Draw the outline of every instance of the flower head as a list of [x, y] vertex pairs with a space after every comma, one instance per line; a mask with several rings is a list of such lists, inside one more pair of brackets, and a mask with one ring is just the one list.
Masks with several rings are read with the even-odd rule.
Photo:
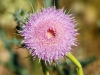
[[76, 33], [77, 35], [77, 30], [75, 28], [74, 19], [71, 18], [71, 15], [65, 14], [63, 10], [64, 9], [57, 9], [54, 7], [50, 7], [45, 9], [46, 8], [41, 9], [38, 13], [32, 14], [31, 13], [30, 17], [25, 25], [22, 27], [21, 34], [24, 38], [23, 40], [25, 44], [26, 48], [28, 48], [32, 56], [38, 57], [38, 58], [46, 61], [51, 62], [55, 60], [57, 60], [61, 57], [65, 55], [65, 53], [69, 52], [71, 49], [71, 47], [76, 45], [75, 42], [76, 38], [75, 40]]

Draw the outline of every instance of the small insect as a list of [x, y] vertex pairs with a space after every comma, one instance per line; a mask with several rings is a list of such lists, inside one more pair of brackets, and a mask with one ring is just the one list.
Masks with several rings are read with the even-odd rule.
[[16, 27], [15, 28], [20, 31], [21, 29], [22, 31], [22, 27], [24, 23], [20, 22], [18, 22]]

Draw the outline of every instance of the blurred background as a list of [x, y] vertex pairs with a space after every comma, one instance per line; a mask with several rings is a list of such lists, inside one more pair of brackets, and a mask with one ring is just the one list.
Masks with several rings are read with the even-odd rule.
[[[100, 0], [54, 0], [44, 0], [44, 3], [43, 0], [0, 0], [0, 75], [43, 75], [43, 74], [40, 63], [38, 63], [38, 59], [37, 59], [33, 61], [32, 57], [29, 57], [29, 51], [23, 48], [18, 48], [20, 45], [22, 38], [20, 35], [13, 34], [17, 31], [14, 29], [17, 25], [17, 24], [14, 20], [13, 13], [19, 9], [23, 9], [27, 11], [28, 12], [32, 13], [32, 9], [31, 4], [36, 12], [39, 8], [44, 6], [47, 7], [55, 5], [57, 9], [61, 8], [65, 7], [64, 8], [66, 11], [66, 13], [69, 12], [68, 14], [73, 14], [76, 19], [76, 20], [78, 23], [77, 27], [79, 30], [78, 29], [79, 34], [76, 38], [78, 39], [78, 45], [77, 47], [73, 47], [72, 54], [79, 60], [83, 67], [83, 69], [84, 75], [100, 75]], [[50, 66], [48, 66], [49, 72], [50, 70], [50, 75], [77, 75], [76, 71], [76, 67], [71, 61], [67, 60], [65, 62], [62, 58], [62, 61], [58, 63], [56, 67], [54, 65]], [[69, 11], [70, 9], [70, 13]]]

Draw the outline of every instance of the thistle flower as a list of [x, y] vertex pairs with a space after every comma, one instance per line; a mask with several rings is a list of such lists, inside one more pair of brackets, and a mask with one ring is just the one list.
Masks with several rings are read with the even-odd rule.
[[43, 60], [51, 63], [53, 61], [59, 60], [59, 58], [64, 56], [64, 55], [70, 51], [72, 46], [76, 46], [76, 42], [75, 44], [76, 39], [75, 37], [77, 33], [77, 30], [75, 28], [76, 24], [74, 23], [75, 21], [72, 17], [71, 19], [71, 15], [65, 14], [64, 10], [62, 9], [57, 9], [54, 7], [50, 7], [48, 8], [43, 8], [39, 11], [38, 12], [38, 13], [31, 14], [26, 24], [23, 26], [21, 31], [20, 32], [21, 36], [23, 36], [23, 40], [25, 45], [27, 49], [29, 49], [31, 55], [35, 57], [38, 57], [41, 61], [41, 59]]

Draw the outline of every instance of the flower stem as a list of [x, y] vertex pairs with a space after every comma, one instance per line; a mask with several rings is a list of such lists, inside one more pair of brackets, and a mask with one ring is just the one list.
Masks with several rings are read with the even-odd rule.
[[45, 66], [45, 61], [41, 60], [42, 69], [44, 74], [45, 75], [49, 75], [49, 72], [46, 65]]
[[83, 72], [82, 67], [78, 60], [69, 52], [70, 53], [67, 53], [66, 57], [67, 57], [78, 67], [76, 68], [77, 70], [78, 75], [83, 75]]

